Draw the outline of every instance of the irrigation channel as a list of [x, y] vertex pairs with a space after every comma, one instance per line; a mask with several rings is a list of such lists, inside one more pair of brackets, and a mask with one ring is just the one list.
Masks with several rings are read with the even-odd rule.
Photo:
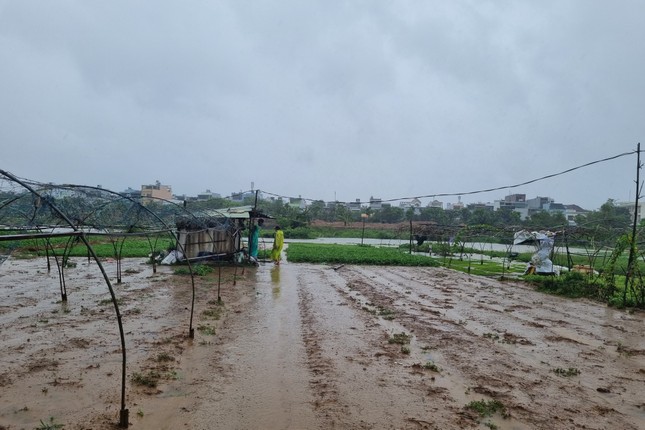
[[[595, 302], [544, 295], [526, 285], [463, 274], [443, 268], [332, 266], [288, 263], [247, 268], [234, 279], [232, 269], [224, 268], [196, 280], [195, 337], [185, 335], [191, 299], [190, 279], [165, 266], [154, 271], [143, 259], [124, 259], [122, 269], [123, 281], [114, 288], [122, 310], [129, 357], [127, 393], [130, 427], [144, 429], [549, 429], [645, 429], [645, 314], [609, 308]], [[24, 260], [9, 258], [0, 267], [0, 429], [32, 429], [44, 424], [65, 424], [64, 429], [115, 429], [119, 420], [120, 346], [114, 325], [108, 292], [92, 261], [75, 257], [67, 271], [69, 301], [59, 301], [57, 274], [47, 271], [45, 259]], [[104, 261], [109, 278], [117, 274], [110, 260]]]

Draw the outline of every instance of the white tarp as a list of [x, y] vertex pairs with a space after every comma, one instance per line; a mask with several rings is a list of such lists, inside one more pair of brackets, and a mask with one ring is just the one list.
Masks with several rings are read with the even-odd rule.
[[514, 233], [514, 245], [520, 244], [531, 243], [535, 244], [537, 248], [537, 252], [532, 256], [528, 267], [527, 268], [527, 274], [533, 267], [536, 273], [554, 273], [554, 268], [553, 263], [549, 258], [554, 246], [555, 233], [549, 231], [531, 232], [524, 230]]
[[161, 262], [161, 264], [166, 265], [171, 265], [179, 261], [183, 260], [184, 257], [182, 252], [177, 250], [172, 250]]

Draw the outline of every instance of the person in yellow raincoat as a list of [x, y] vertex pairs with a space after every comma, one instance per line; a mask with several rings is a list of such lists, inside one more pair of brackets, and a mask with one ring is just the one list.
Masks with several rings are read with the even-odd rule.
[[283, 248], [284, 240], [284, 233], [281, 229], [280, 226], [276, 226], [275, 229], [273, 246], [271, 254], [271, 258], [276, 265], [280, 264], [281, 257], [281, 253]]

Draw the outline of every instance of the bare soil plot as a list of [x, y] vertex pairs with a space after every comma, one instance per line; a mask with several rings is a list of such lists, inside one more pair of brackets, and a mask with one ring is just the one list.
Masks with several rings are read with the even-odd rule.
[[[645, 429], [645, 315], [611, 309], [593, 302], [546, 296], [520, 284], [504, 283], [438, 268], [340, 267], [288, 264], [244, 270], [234, 287], [230, 268], [198, 280], [194, 339], [187, 338], [191, 289], [189, 277], [175, 275], [165, 266], [156, 273], [139, 259], [125, 260], [123, 284], [115, 285], [125, 323], [128, 360], [127, 406], [130, 411], [130, 428], [153, 429], [612, 429]], [[48, 273], [44, 260], [7, 260], [0, 267], [0, 429], [33, 429], [51, 417], [67, 429], [112, 429], [119, 420], [121, 347], [114, 312], [96, 265], [79, 258], [67, 272], [69, 301], [61, 304], [56, 270]], [[468, 405], [500, 405], [490, 416], [482, 416]], [[217, 279], [221, 279], [222, 305], [217, 302]]]

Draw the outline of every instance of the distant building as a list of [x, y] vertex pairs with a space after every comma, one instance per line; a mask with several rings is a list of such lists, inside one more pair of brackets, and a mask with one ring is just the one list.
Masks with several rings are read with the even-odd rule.
[[339, 205], [340, 207], [340, 202], [336, 201], [330, 201], [325, 204], [326, 209], [327, 209], [331, 211], [335, 210]]
[[306, 207], [306, 201], [300, 196], [297, 198], [289, 198], [289, 206], [295, 208], [301, 209], [305, 209]]
[[[512, 194], [507, 196], [502, 200], [495, 200], [492, 204], [494, 211], [505, 209], [511, 210], [519, 214], [521, 220], [526, 220], [529, 216], [531, 210], [530, 207], [530, 203], [526, 199], [526, 194]], [[539, 207], [539, 201], [538, 204]]]
[[468, 209], [472, 211], [477, 210], [493, 211], [494, 210], [494, 206], [489, 203], [485, 203], [479, 202], [477, 203], [471, 203], [466, 206]]
[[221, 198], [221, 194], [212, 192], [210, 191], [212, 190], [208, 189], [205, 191], [197, 194], [196, 199], [199, 200], [207, 200], [215, 198]]
[[[241, 192], [233, 192], [229, 198], [229, 200], [236, 202], [243, 202], [247, 198], [251, 198], [255, 199], [255, 197], [256, 193], [252, 191], [248, 191], [244, 192], [240, 191]], [[260, 193], [258, 193], [258, 199], [261, 199]]]
[[575, 222], [576, 217], [581, 216], [585, 216], [590, 212], [584, 209], [577, 205], [572, 204], [570, 205], [565, 205], [565, 216], [569, 225], [576, 226], [576, 220]]
[[443, 209], [443, 202], [442, 202], [438, 200], [434, 199], [432, 202], [428, 203], [427, 207], [438, 208]]
[[121, 195], [128, 198], [133, 198], [137, 199], [141, 197], [141, 192], [140, 190], [136, 190], [132, 188], [128, 187], [128, 188], [120, 193], [120, 195]]
[[464, 208], [465, 207], [464, 203], [461, 202], [461, 196], [458, 196], [458, 202], [456, 203], [448, 203], [446, 206], [446, 210], [460, 210]]
[[507, 196], [506, 196], [504, 200], [505, 202], [510, 203], [521, 203], [526, 202], [526, 195], [524, 194], [511, 194]]
[[382, 201], [380, 198], [370, 197], [369, 206], [369, 208], [375, 211], [381, 210], [382, 208]]
[[[632, 222], [634, 219], [634, 202], [616, 202], [616, 206], [627, 208], [629, 211]], [[645, 210], [645, 202], [640, 200], [638, 206], [636, 213], [636, 220], [639, 224], [643, 219], [643, 214]]]
[[349, 201], [348, 206], [351, 211], [357, 212], [361, 211], [361, 203], [360, 199], [356, 199], [355, 202], [350, 202]]
[[141, 185], [141, 197], [145, 200], [167, 200], [169, 201], [173, 199], [172, 191], [170, 185], [163, 185], [157, 180], [154, 185]]
[[553, 199], [548, 197], [541, 197], [539, 196], [532, 199], [527, 200], [526, 203], [530, 211], [535, 211], [548, 210], [549, 205], [555, 202]]

